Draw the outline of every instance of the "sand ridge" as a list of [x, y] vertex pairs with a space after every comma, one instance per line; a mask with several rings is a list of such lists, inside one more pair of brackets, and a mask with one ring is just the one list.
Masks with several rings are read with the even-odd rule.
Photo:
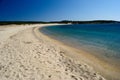
[[34, 32], [35, 26], [46, 26], [44, 25], [23, 25], [21, 26], [6, 27], [6, 28], [0, 30], [0, 35], [2, 36], [0, 40], [0, 80], [105, 80], [102, 76], [97, 73], [89, 66], [73, 59], [65, 55], [66, 52], [67, 54], [67, 51], [57, 45], [50, 42], [41, 36], [37, 37]]

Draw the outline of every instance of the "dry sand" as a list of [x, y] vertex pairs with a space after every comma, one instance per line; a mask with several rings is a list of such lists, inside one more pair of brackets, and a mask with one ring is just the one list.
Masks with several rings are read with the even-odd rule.
[[37, 25], [16, 25], [0, 26], [0, 80], [105, 80], [104, 78], [95, 71], [94, 72], [93, 68], [84, 63], [80, 61], [78, 61], [73, 58], [66, 55], [67, 54], [69, 54], [69, 51], [68, 51], [56, 44], [44, 37], [40, 35], [41, 33], [38, 32], [38, 25], [39, 27], [48, 26], [46, 25], [39, 24]]

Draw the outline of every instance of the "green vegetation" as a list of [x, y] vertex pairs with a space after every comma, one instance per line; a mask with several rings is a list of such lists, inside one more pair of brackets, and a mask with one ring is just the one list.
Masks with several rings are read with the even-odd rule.
[[14, 24], [18, 25], [27, 24], [44, 24], [48, 22], [36, 21], [0, 21], [0, 25], [7, 25]]
[[53, 23], [66, 24], [97, 24], [110, 23], [120, 23], [120, 22], [111, 20], [101, 20], [87, 21], [74, 21], [64, 20], [62, 21], [54, 21], [50, 22], [36, 21], [0, 21], [0, 25], [7, 25], [14, 24], [18, 25], [25, 24], [45, 24], [50, 23], [48, 24]]
[[88, 21], [75, 21], [63, 20], [64, 21], [56, 22], [50, 22], [53, 23], [61, 23], [70, 24], [68, 23], [75, 24], [97, 24], [110, 23], [120, 23], [120, 22], [111, 20], [100, 20]]

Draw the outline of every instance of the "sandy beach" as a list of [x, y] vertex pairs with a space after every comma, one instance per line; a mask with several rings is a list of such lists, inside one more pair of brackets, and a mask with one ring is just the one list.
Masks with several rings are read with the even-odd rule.
[[35, 25], [8, 25], [0, 26], [0, 80], [105, 80], [99, 73], [95, 71], [92, 67], [85, 63], [76, 59], [75, 60], [74, 54], [73, 54], [64, 47], [62, 47], [55, 43], [53, 42], [55, 41], [51, 40], [41, 34], [38, 29], [41, 27], [52, 25], [54, 24], [37, 24]]

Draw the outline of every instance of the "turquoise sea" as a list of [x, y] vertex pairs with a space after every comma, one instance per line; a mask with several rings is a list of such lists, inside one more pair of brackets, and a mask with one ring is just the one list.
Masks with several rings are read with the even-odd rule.
[[84, 50], [85, 51], [89, 53], [87, 54], [92, 54], [103, 58], [103, 60], [105, 60], [113, 65], [116, 65], [118, 68], [120, 65], [120, 35], [120, 25], [119, 23], [115, 23], [113, 24], [80, 24], [68, 25], [64, 25], [50, 26], [41, 28], [40, 30], [43, 34], [47, 35], [64, 43], [65, 44], [75, 48]]

